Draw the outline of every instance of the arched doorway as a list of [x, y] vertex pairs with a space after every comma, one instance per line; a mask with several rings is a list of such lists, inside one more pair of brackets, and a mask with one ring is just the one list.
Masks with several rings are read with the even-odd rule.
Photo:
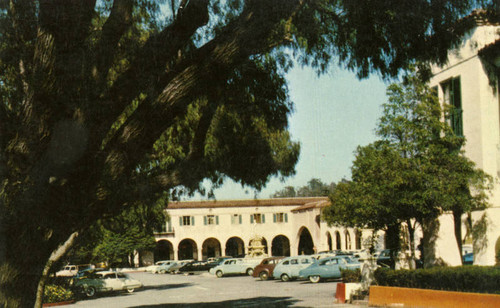
[[327, 232], [327, 243], [328, 249], [329, 251], [333, 250], [332, 240], [332, 236], [331, 236], [330, 232]]
[[360, 250], [362, 245], [362, 232], [360, 230], [356, 229], [355, 232], [355, 248], [356, 250]]
[[209, 258], [216, 257], [220, 257], [221, 255], [221, 247], [220, 243], [217, 239], [213, 238], [208, 238], [203, 242], [202, 247], [202, 259], [205, 260]]
[[162, 260], [170, 260], [174, 259], [173, 246], [171, 242], [167, 240], [161, 240], [156, 243], [156, 245], [154, 251], [154, 262], [156, 262]]
[[306, 227], [303, 227], [300, 233], [298, 250], [298, 254], [301, 255], [307, 255], [314, 254], [314, 245], [311, 234], [310, 233]]
[[342, 249], [341, 246], [341, 237], [340, 232], [336, 231], [335, 233], [336, 243], [336, 250], [340, 250]]
[[198, 258], [197, 246], [195, 242], [191, 239], [184, 239], [179, 243], [178, 250], [178, 259], [181, 260], [192, 259], [197, 260]]
[[[261, 242], [264, 247], [264, 253], [267, 254], [268, 254], [268, 246], [267, 241], [263, 236], [262, 238], [262, 242]], [[251, 239], [248, 244], [249, 247], [252, 241]]]
[[272, 241], [272, 246], [271, 248], [272, 256], [290, 256], [290, 242], [288, 238], [286, 236], [282, 235], [277, 235]]
[[234, 257], [243, 256], [245, 255], [245, 248], [244, 243], [242, 239], [238, 237], [233, 237], [227, 240], [226, 244], [225, 255]]
[[345, 240], [346, 250], [350, 250], [352, 249], [351, 246], [351, 237], [349, 232], [347, 231], [349, 230], [345, 230]]

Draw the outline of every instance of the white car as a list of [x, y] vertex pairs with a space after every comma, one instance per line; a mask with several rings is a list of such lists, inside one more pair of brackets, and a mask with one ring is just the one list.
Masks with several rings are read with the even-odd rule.
[[83, 270], [93, 268], [90, 264], [83, 264], [81, 265], [68, 265], [64, 266], [61, 270], [55, 273], [56, 276], [59, 277], [71, 277], [75, 276], [78, 272]]
[[158, 261], [153, 265], [149, 265], [151, 266], [146, 267], [145, 271], [147, 272], [156, 273], [158, 269], [161, 265], [168, 263], [166, 262], [171, 262], [171, 260], [161, 260], [163, 261]]
[[131, 278], [124, 273], [108, 271], [101, 271], [92, 274], [87, 277], [79, 279], [74, 282], [74, 286], [82, 292], [89, 297], [93, 297], [96, 293], [101, 292], [105, 292], [125, 290], [130, 293], [134, 292], [134, 290], [143, 286], [143, 284], [139, 281]]
[[209, 271], [211, 274], [215, 274], [218, 278], [229, 275], [233, 275], [244, 274], [251, 276], [253, 274], [253, 270], [258, 263], [252, 260], [238, 259], [233, 258], [225, 260], [221, 263], [215, 267], [210, 269]]
[[289, 257], [282, 259], [274, 269], [273, 274], [274, 279], [281, 279], [284, 283], [291, 279], [295, 279], [300, 277], [299, 272], [312, 264], [315, 264], [317, 261], [314, 256], [308, 255], [310, 256], [299, 256]]

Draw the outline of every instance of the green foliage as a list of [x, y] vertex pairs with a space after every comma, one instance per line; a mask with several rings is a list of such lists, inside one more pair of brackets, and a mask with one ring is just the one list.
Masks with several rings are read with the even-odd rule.
[[72, 300], [75, 298], [73, 292], [70, 290], [58, 285], [46, 285], [44, 291], [44, 303], [54, 303], [68, 301]]
[[328, 184], [324, 183], [319, 179], [314, 178], [309, 181], [307, 185], [300, 187], [295, 188], [291, 186], [288, 186], [283, 189], [272, 194], [270, 198], [300, 197], [312, 197], [327, 196], [333, 192], [336, 188], [337, 184], [333, 183]]
[[379, 268], [374, 272], [376, 285], [387, 286], [417, 288], [439, 290], [465, 292], [488, 293], [500, 294], [500, 267], [476, 266], [462, 266], [460, 267], [436, 267], [429, 269], [405, 270], [393, 270], [386, 268]]
[[341, 276], [342, 280], [344, 283], [361, 282], [361, 273], [360, 269], [353, 269], [355, 270], [347, 269], [341, 269]]

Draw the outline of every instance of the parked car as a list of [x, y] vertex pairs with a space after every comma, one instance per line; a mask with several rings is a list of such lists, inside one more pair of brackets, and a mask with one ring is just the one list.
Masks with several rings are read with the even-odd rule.
[[143, 286], [143, 284], [139, 281], [131, 278], [124, 273], [107, 271], [99, 271], [101, 272], [96, 272], [84, 278], [76, 280], [74, 284], [75, 288], [80, 292], [84, 293], [88, 297], [94, 297], [97, 293], [102, 292], [118, 291], [125, 290], [130, 293], [134, 292], [134, 290]]
[[389, 249], [384, 249], [378, 253], [376, 257], [377, 263], [379, 266], [383, 267], [394, 268], [395, 264], [394, 265], [394, 260], [391, 260], [391, 250]]
[[239, 275], [244, 274], [251, 275], [253, 274], [253, 270], [256, 265], [256, 261], [252, 260], [238, 259], [234, 258], [232, 259], [228, 259], [224, 261], [220, 264], [210, 269], [210, 273], [215, 275], [219, 278], [229, 275]]
[[158, 273], [163, 274], [168, 273], [173, 274], [178, 273], [179, 269], [183, 267], [184, 265], [195, 261], [196, 260], [190, 259], [188, 260], [172, 261], [166, 264], [160, 266], [157, 271]]
[[254, 268], [252, 276], [256, 278], [258, 277], [262, 280], [266, 280], [270, 278], [273, 278], [273, 271], [275, 267], [284, 257], [269, 257], [271, 258], [266, 258], [261, 261], [261, 263]]
[[167, 260], [169, 261], [161, 261], [162, 263], [151, 270], [151, 272], [155, 274], [158, 273], [164, 273], [168, 272], [165, 270], [170, 267], [172, 265], [176, 263], [178, 261], [171, 260]]
[[311, 282], [316, 283], [323, 279], [341, 278], [341, 269], [360, 269], [361, 264], [346, 256], [337, 256], [333, 257], [324, 258], [299, 271], [299, 276], [304, 279], [309, 279]]
[[75, 276], [78, 272], [83, 270], [92, 268], [92, 264], [82, 264], [78, 265], [68, 265], [64, 266], [61, 270], [54, 274], [58, 277], [71, 277]]
[[273, 273], [273, 277], [276, 279], [280, 279], [284, 282], [290, 281], [288, 280], [293, 279], [299, 278], [299, 271], [317, 262], [317, 260], [313, 256], [307, 255], [309, 256], [300, 256], [288, 257], [281, 260], [275, 267]]
[[202, 261], [192, 261], [194, 262], [187, 263], [180, 267], [178, 271], [181, 273], [193, 274], [205, 272], [209, 271], [212, 268], [218, 265], [218, 264], [214, 262]]
[[158, 261], [153, 265], [149, 265], [151, 266], [146, 267], [145, 271], [147, 272], [156, 273], [159, 267], [162, 265], [173, 261], [167, 260], [161, 260], [163, 261]]

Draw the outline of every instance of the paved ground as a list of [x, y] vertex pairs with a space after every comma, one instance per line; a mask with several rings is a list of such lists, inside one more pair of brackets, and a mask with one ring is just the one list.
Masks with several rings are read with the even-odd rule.
[[330, 307], [335, 306], [340, 307], [344, 306], [353, 307], [352, 305], [334, 305], [334, 296], [337, 282], [326, 282], [313, 284], [308, 281], [293, 281], [285, 283], [280, 281], [261, 281], [248, 276], [243, 276], [216, 278], [212, 275], [206, 274], [189, 276], [179, 275], [158, 275], [147, 273], [130, 273], [132, 277], [143, 282], [144, 288], [137, 290], [131, 294], [122, 292], [102, 295], [92, 299], [85, 299], [77, 302], [71, 307], [94, 307], [98, 308], [129, 307], [139, 308], [168, 307], [296, 307]]

